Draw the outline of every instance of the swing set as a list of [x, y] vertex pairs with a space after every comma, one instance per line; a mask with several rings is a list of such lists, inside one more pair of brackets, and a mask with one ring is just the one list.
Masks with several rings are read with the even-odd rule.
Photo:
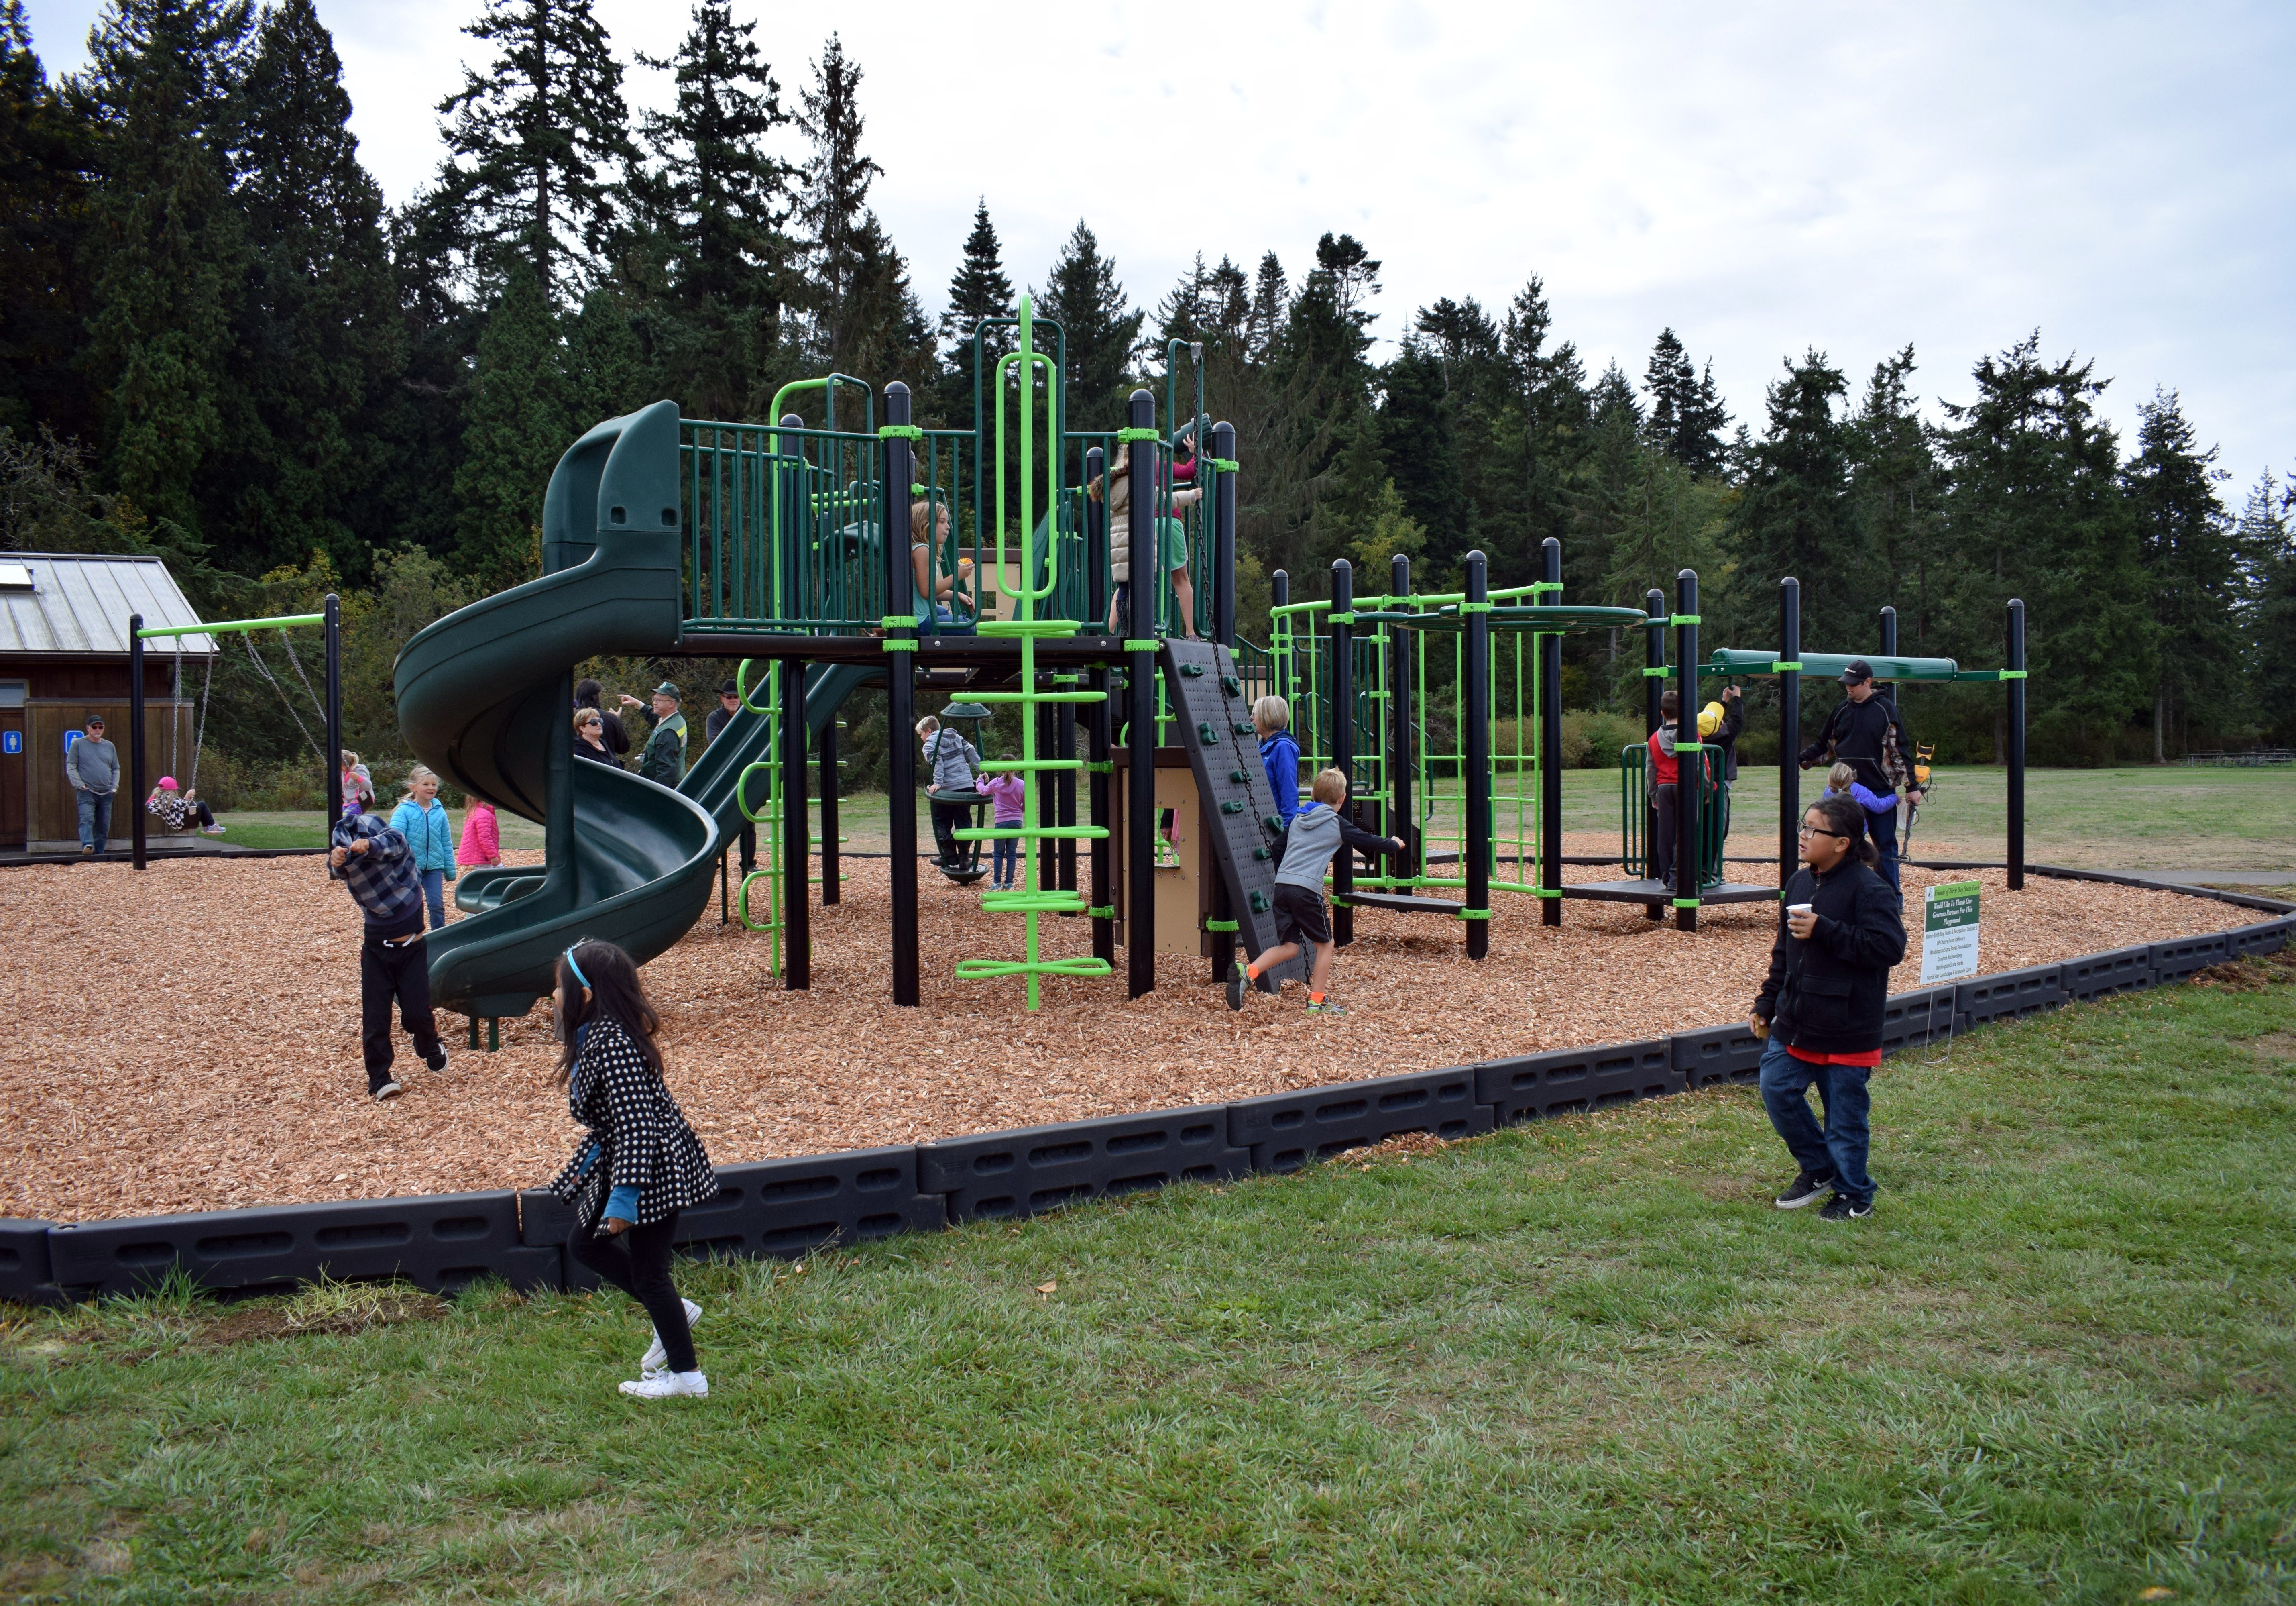
[[[183, 637], [242, 634], [252, 663], [260, 677], [277, 691], [305, 740], [321, 762], [326, 782], [328, 823], [331, 829], [341, 811], [341, 639], [340, 599], [331, 592], [319, 613], [146, 629], [140, 614], [130, 618], [130, 786], [135, 798], [132, 862], [138, 871], [147, 868], [148, 813], [144, 806], [149, 778], [144, 722], [144, 663], [147, 639], [174, 638], [178, 696], [182, 690]], [[254, 645], [254, 632], [276, 629], [294, 672], [319, 712], [325, 732], [325, 749], [322, 753], [285, 687], [271, 671]], [[324, 627], [324, 697], [312, 685], [289, 636], [293, 629], [316, 625]], [[195, 728], [189, 784], [195, 788], [214, 663], [212, 655], [207, 660]], [[178, 756], [176, 726], [171, 722], [169, 773], [174, 772]]]

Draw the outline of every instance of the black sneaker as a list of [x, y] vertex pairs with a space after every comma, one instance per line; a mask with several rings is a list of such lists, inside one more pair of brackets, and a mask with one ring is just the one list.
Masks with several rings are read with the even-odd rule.
[[445, 1044], [442, 1041], [436, 1050], [435, 1056], [425, 1056], [426, 1067], [433, 1073], [442, 1073], [447, 1068], [448, 1058]]
[[1838, 1221], [1864, 1219], [1872, 1214], [1873, 1206], [1870, 1201], [1861, 1204], [1853, 1204], [1836, 1192], [1821, 1212], [1821, 1220]]
[[1233, 960], [1231, 974], [1226, 984], [1226, 1001], [1230, 1010], [1241, 1011], [1244, 1006], [1246, 990], [1249, 979], [1243, 960]]
[[1816, 1202], [1819, 1197], [1830, 1190], [1832, 1180], [1830, 1175], [1823, 1178], [1803, 1170], [1800, 1173], [1793, 1183], [1774, 1201], [1779, 1209], [1797, 1209]]

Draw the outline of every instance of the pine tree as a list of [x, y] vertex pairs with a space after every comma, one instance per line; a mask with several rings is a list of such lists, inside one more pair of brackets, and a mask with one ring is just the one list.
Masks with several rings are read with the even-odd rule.
[[1621, 419], [1628, 420], [1638, 433], [1645, 425], [1644, 410], [1630, 380], [1613, 359], [1592, 388], [1589, 396], [1590, 421], [1596, 429], [1614, 428]]
[[816, 282], [812, 300], [824, 351], [849, 350], [869, 338], [865, 331], [849, 327], [856, 281], [861, 271], [870, 184], [883, 169], [859, 150], [865, 124], [857, 99], [863, 70], [845, 55], [839, 36], [832, 34], [814, 68], [815, 83], [802, 92], [799, 125], [812, 143], [812, 154], [804, 165], [798, 217], [808, 238]]
[[1112, 261], [1101, 254], [1096, 238], [1081, 218], [1066, 242], [1038, 302], [1043, 314], [1059, 323], [1066, 342], [1067, 365], [1068, 428], [1111, 429], [1122, 426], [1134, 354], [1145, 314], [1131, 308]]
[[664, 384], [698, 416], [731, 419], [743, 409], [758, 371], [767, 366], [781, 336], [781, 314], [796, 247], [783, 231], [791, 215], [791, 168], [765, 147], [770, 135], [790, 120], [779, 103], [779, 87], [753, 40], [757, 24], [734, 22], [728, 0], [698, 0], [690, 30], [669, 59], [637, 58], [646, 67], [673, 72], [677, 95], [671, 110], [644, 118], [644, 142], [649, 165], [634, 174], [631, 185], [638, 214], [658, 242], [670, 309], [659, 334], [658, 359]]
[[2241, 559], [2241, 545], [2214, 487], [2229, 476], [2214, 466], [2217, 449], [2202, 450], [2174, 391], [2157, 391], [2152, 401], [2139, 405], [2138, 454], [2122, 468], [2121, 481], [2133, 509], [2157, 645], [2152, 703], [2153, 762], [2165, 764], [2171, 742], [2188, 748], [2193, 724], [2213, 732], [2231, 729], [2246, 717], [2242, 635], [2237, 610], [2247, 579]]
[[21, 0], [0, 0], [0, 213], [9, 223], [0, 240], [0, 426], [30, 439], [43, 424], [67, 437], [94, 436], [94, 399], [79, 358], [85, 342], [90, 290], [78, 259], [89, 218], [95, 155], [90, 128], [72, 103], [50, 83], [34, 47]]
[[594, 285], [578, 313], [564, 321], [564, 384], [562, 400], [567, 432], [561, 449], [596, 423], [632, 412], [655, 398], [644, 348], [636, 333], [632, 294], [612, 284]]
[[1160, 343], [1177, 340], [1185, 342], [1201, 341], [1208, 320], [1209, 273], [1201, 251], [1194, 254], [1192, 268], [1154, 309]]
[[1850, 434], [1837, 408], [1847, 397], [1846, 377], [1815, 349], [1800, 362], [1786, 361], [1785, 376], [1767, 388], [1766, 432], [1751, 449], [1744, 487], [1733, 522], [1734, 546], [1746, 571], [1770, 582], [1790, 574], [1800, 581], [1805, 639], [1816, 650], [1836, 650], [1871, 639], [1874, 614], [1886, 599], [1886, 579], [1859, 529], [1849, 495]]
[[1646, 367], [1644, 386], [1652, 399], [1644, 426], [1648, 441], [1655, 449], [1669, 453], [1695, 474], [1718, 473], [1725, 456], [1720, 434], [1729, 422], [1713, 380], [1710, 358], [1702, 374], [1694, 368], [1684, 347], [1669, 325], [1659, 336]]
[[1949, 588], [1949, 560], [1945, 547], [1945, 486], [1933, 430], [1919, 415], [1911, 383], [1916, 365], [1911, 344], [1875, 366], [1858, 411], [1849, 425], [1852, 512], [1884, 580], [1882, 597], [1898, 610], [1900, 648], [1915, 655], [1941, 655], [1938, 647]]
[[502, 295], [490, 313], [478, 343], [476, 371], [465, 415], [463, 459], [454, 476], [454, 491], [458, 511], [458, 569], [496, 589], [534, 576], [544, 493], [551, 470], [574, 438], [575, 420], [565, 404], [567, 357], [557, 324], [535, 274], [521, 257], [510, 259]]
[[1247, 359], [1257, 366], [1275, 361], [1276, 348], [1288, 324], [1292, 297], [1288, 277], [1275, 252], [1265, 252], [1253, 278], [1246, 322]]
[[1442, 352], [1416, 334], [1406, 337], [1397, 356], [1380, 371], [1377, 438], [1388, 490], [1400, 498], [1400, 506], [1418, 529], [1433, 571], [1416, 581], [1422, 589], [1434, 589], [1438, 575], [1448, 576], [1469, 548], [1467, 515], [1461, 490], [1456, 422], [1447, 360]]
[[2253, 574], [2251, 604], [2246, 611], [2253, 693], [2261, 727], [2267, 738], [2283, 745], [2296, 745], [2296, 477], [2282, 487], [2267, 472], [2247, 498], [2236, 531], [2243, 554]]
[[101, 129], [102, 182], [86, 243], [94, 281], [90, 361], [106, 392], [104, 460], [108, 475], [135, 508], [197, 540], [203, 525], [193, 483], [207, 456], [221, 441], [231, 401], [229, 365], [245, 264], [244, 230], [228, 187], [233, 96], [244, 68], [250, 12], [243, 0], [116, 0], [91, 36], [91, 62], [74, 90]]
[[242, 100], [238, 198], [245, 220], [249, 268], [236, 341], [234, 401], [226, 439], [204, 474], [203, 501], [231, 515], [217, 532], [218, 559], [250, 574], [304, 561], [324, 549], [345, 577], [364, 580], [371, 550], [388, 545], [397, 532], [373, 519], [372, 491], [383, 469], [376, 412], [404, 361], [395, 288], [383, 235], [381, 193], [358, 161], [338, 56], [311, 0], [283, 0], [262, 16]]
[[841, 328], [848, 343], [831, 350], [834, 370], [870, 375], [879, 383], [902, 380], [916, 396], [924, 396], [939, 384], [940, 374], [936, 334], [912, 288], [906, 260], [885, 233], [874, 211], [865, 211], [854, 240], [854, 264]]
[[486, 0], [485, 12], [463, 31], [499, 52], [483, 76], [465, 68], [463, 88], [439, 103], [449, 156], [439, 175], [437, 203], [455, 222], [456, 244], [470, 267], [488, 282], [502, 281], [514, 255], [528, 266], [546, 306], [575, 301], [594, 273], [617, 225], [618, 176], [636, 160], [621, 87], [622, 71], [589, 0]]
[[972, 227], [964, 242], [960, 263], [948, 285], [948, 305], [940, 321], [940, 337], [952, 347], [952, 362], [959, 361], [959, 349], [968, 351], [975, 328], [983, 320], [1012, 317], [1015, 310], [1013, 288], [1001, 260], [1001, 245], [983, 197], [978, 201]]
[[2097, 762], [2112, 755], [2120, 731], [2150, 704], [2155, 679], [2152, 630], [2135, 526], [2118, 482], [2118, 451], [2113, 432], [2095, 412], [2095, 400], [2109, 383], [2095, 377], [2093, 363], [2040, 361], [2038, 333], [1998, 356], [1982, 358], [1972, 371], [1977, 394], [1968, 404], [1946, 404], [1945, 455], [1952, 480], [1948, 506], [1956, 576], [1956, 657], [1975, 663], [1998, 663], [2003, 603], [2013, 596], [2028, 603], [2029, 666], [2034, 686], [2031, 737], [2035, 748]]

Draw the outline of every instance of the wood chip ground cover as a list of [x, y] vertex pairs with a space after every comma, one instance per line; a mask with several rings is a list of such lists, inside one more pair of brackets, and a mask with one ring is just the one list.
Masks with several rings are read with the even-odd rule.
[[[847, 861], [843, 902], [814, 910], [813, 989], [793, 994], [769, 973], [769, 938], [717, 923], [716, 909], [644, 974], [667, 1023], [670, 1084], [716, 1161], [725, 1164], [1203, 1103], [1586, 1043], [1630, 1040], [1742, 1018], [1764, 970], [1775, 905], [1708, 909], [1693, 935], [1648, 920], [1637, 906], [1569, 902], [1561, 928], [1542, 927], [1532, 899], [1497, 896], [1486, 963], [1466, 960], [1459, 922], [1362, 910], [1334, 975], [1345, 1017], [1310, 1023], [1296, 990], [1231, 1014], [1201, 959], [1160, 955], [1156, 992], [1128, 1001], [1119, 949], [1114, 978], [1047, 980], [1044, 1009], [1025, 1015], [1017, 982], [954, 980], [958, 958], [1018, 955], [1021, 918], [980, 913], [977, 895], [922, 873], [923, 1006], [898, 1010], [887, 1001], [887, 870], [883, 861]], [[13, 1118], [0, 1214], [65, 1222], [265, 1204], [537, 1185], [558, 1168], [574, 1142], [544, 1010], [504, 1025], [500, 1053], [468, 1051], [463, 1017], [441, 1014], [454, 1058], [445, 1075], [430, 1075], [398, 1038], [404, 1096], [381, 1107], [365, 1098], [358, 1031], [358, 913], [313, 859], [165, 861], [139, 876], [123, 864], [37, 866], [0, 874], [0, 919], [9, 961], [0, 971], [0, 1091]], [[2223, 930], [2256, 918], [2241, 907], [2146, 889], [2037, 879], [2012, 895], [1999, 872], [1984, 872], [1984, 967], [2001, 971], [2152, 940]], [[1086, 922], [1046, 918], [1047, 953], [1089, 952]], [[1931, 880], [1965, 877], [1907, 871], [1908, 904]], [[1919, 935], [1895, 985], [1916, 984]], [[1573, 867], [1569, 880], [1603, 879], [1616, 870]], [[1567, 851], [1599, 853], [1605, 841], [1589, 835]], [[1761, 879], [1759, 866], [1733, 865], [1734, 878]]]

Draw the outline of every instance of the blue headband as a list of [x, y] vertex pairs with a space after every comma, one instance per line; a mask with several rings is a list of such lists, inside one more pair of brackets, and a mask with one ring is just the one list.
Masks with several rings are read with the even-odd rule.
[[574, 956], [574, 946], [570, 944], [562, 956], [581, 986], [587, 991], [591, 986]]

